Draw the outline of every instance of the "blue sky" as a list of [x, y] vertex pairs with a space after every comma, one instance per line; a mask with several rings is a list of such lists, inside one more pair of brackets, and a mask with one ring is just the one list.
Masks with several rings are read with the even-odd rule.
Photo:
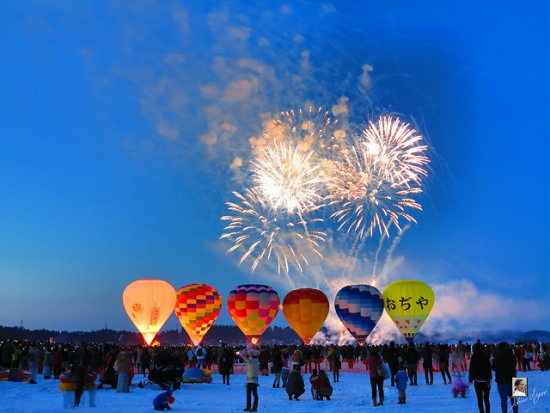
[[[350, 283], [370, 283], [374, 271], [380, 285], [408, 277], [429, 283], [436, 293], [436, 304], [425, 329], [547, 328], [549, 321], [549, 256], [548, 3], [537, 1], [496, 6], [490, 1], [453, 4], [434, 2], [261, 2], [147, 1], [11, 2], [4, 7], [1, 31], [0, 145], [0, 276], [4, 293], [0, 306], [0, 325], [61, 329], [133, 328], [123, 309], [120, 297], [125, 286], [137, 278], [162, 278], [177, 288], [196, 282], [210, 283], [225, 298], [235, 285], [256, 282], [274, 286], [281, 298], [294, 287], [323, 288], [331, 302], [338, 288]], [[231, 245], [220, 239], [231, 191], [242, 190], [243, 180], [234, 160], [243, 159], [245, 167], [251, 156], [251, 138], [260, 136], [264, 121], [279, 112], [314, 105], [330, 110], [345, 98], [350, 122], [360, 126], [381, 113], [394, 113], [415, 126], [430, 144], [430, 176], [420, 200], [424, 211], [415, 213], [417, 221], [400, 236], [380, 244], [378, 236], [359, 246], [344, 242], [327, 245], [322, 262], [313, 262], [302, 274], [278, 275], [270, 262], [251, 273], [249, 263], [238, 264], [239, 255], [225, 253]], [[232, 323], [224, 307], [218, 323]], [[281, 312], [275, 324], [286, 325]], [[173, 316], [166, 326], [180, 325]]]

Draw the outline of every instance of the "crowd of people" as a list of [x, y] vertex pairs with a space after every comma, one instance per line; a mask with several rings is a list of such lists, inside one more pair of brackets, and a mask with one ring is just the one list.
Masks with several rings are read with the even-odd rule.
[[331, 383], [340, 381], [340, 370], [369, 373], [373, 406], [384, 406], [384, 382], [386, 378], [399, 392], [399, 404], [406, 403], [407, 386], [418, 386], [418, 377], [422, 372], [427, 386], [433, 385], [435, 373], [440, 372], [442, 383], [452, 385], [454, 396], [464, 396], [467, 388], [473, 384], [480, 413], [490, 412], [489, 397], [493, 375], [500, 398], [502, 411], [506, 412], [510, 402], [514, 412], [518, 412], [518, 405], [512, 393], [512, 379], [518, 372], [533, 369], [548, 370], [550, 366], [550, 344], [528, 343], [512, 345], [503, 342], [499, 344], [465, 343], [461, 341], [455, 344], [413, 343], [399, 345], [393, 342], [377, 346], [329, 345], [291, 345], [231, 346], [224, 342], [210, 346], [130, 346], [89, 343], [39, 343], [5, 340], [0, 344], [0, 363], [3, 369], [23, 369], [31, 372], [29, 383], [36, 384], [37, 374], [43, 374], [44, 379], [59, 379], [61, 374], [69, 372], [76, 378], [75, 406], [79, 403], [83, 382], [88, 373], [99, 374], [99, 386], [110, 386], [120, 392], [129, 392], [133, 376], [138, 375], [140, 384], [147, 381], [159, 384], [166, 392], [179, 388], [183, 372], [190, 367], [204, 368], [221, 375], [223, 384], [230, 385], [231, 376], [240, 365], [247, 376], [247, 391], [245, 411], [256, 411], [258, 404], [258, 375], [274, 376], [272, 387], [285, 387], [290, 400], [297, 400], [306, 392], [303, 374], [310, 374], [311, 396], [316, 400], [331, 399], [333, 389]]

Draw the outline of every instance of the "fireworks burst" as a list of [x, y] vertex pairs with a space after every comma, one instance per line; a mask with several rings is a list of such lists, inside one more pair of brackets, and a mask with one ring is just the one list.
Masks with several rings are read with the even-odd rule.
[[261, 139], [254, 140], [256, 157], [251, 162], [251, 186], [242, 193], [233, 192], [238, 201], [225, 203], [233, 214], [220, 218], [228, 223], [221, 238], [231, 240], [233, 244], [227, 253], [244, 250], [240, 264], [251, 258], [253, 272], [263, 260], [276, 259], [279, 274], [283, 269], [288, 275], [291, 265], [302, 272], [312, 256], [322, 257], [320, 247], [327, 234], [318, 229], [324, 222], [317, 213], [327, 206], [334, 208], [330, 216], [346, 234], [354, 233], [357, 241], [378, 232], [382, 238], [388, 237], [392, 224], [401, 232], [402, 221], [417, 223], [410, 211], [423, 209], [414, 198], [422, 192], [422, 179], [428, 175], [425, 166], [430, 162], [426, 156], [427, 146], [422, 143], [422, 137], [406, 123], [395, 117], [382, 116], [359, 134], [350, 134], [337, 126], [338, 122], [330, 118], [327, 112], [310, 107], [306, 110], [282, 112], [281, 118], [269, 124]]
[[412, 196], [421, 193], [421, 177], [428, 174], [422, 167], [429, 161], [423, 153], [428, 147], [417, 143], [423, 139], [407, 124], [387, 116], [380, 118], [377, 124], [371, 122], [359, 141], [348, 147], [342, 161], [336, 161], [333, 173], [327, 180], [331, 205], [336, 205], [337, 209], [331, 216], [339, 223], [339, 229], [345, 228], [347, 233], [355, 231], [361, 239], [364, 235], [372, 236], [377, 228], [380, 235], [389, 236], [389, 227], [393, 224], [400, 230], [400, 219], [416, 223], [416, 221], [407, 211], [411, 209], [421, 210], [421, 206]]
[[345, 130], [340, 128], [338, 119], [330, 117], [330, 112], [324, 110], [320, 107], [315, 108], [312, 104], [304, 109], [285, 111], [280, 113], [280, 117], [267, 124], [262, 137], [268, 142], [276, 142], [285, 144], [290, 143], [296, 146], [301, 153], [305, 153], [313, 151], [319, 156], [328, 157], [327, 153], [335, 151], [346, 136]]
[[253, 261], [252, 266], [253, 272], [263, 259], [268, 260], [274, 257], [277, 262], [278, 272], [282, 269], [288, 274], [291, 265], [295, 267], [302, 273], [303, 266], [309, 264], [308, 257], [311, 253], [321, 257], [319, 250], [320, 243], [324, 241], [326, 234], [322, 232], [309, 230], [308, 226], [321, 220], [317, 218], [307, 221], [300, 214], [281, 214], [274, 210], [258, 188], [246, 189], [244, 195], [237, 192], [232, 192], [239, 202], [227, 202], [226, 204], [233, 215], [222, 216], [221, 220], [230, 222], [224, 229], [225, 233], [219, 238], [232, 240], [233, 246], [226, 252], [231, 253], [238, 250], [245, 250], [240, 260], [240, 265], [250, 257]]
[[321, 199], [320, 188], [323, 184], [323, 180], [319, 176], [319, 164], [311, 162], [313, 151], [303, 154], [299, 153], [298, 148], [290, 144], [274, 143], [264, 150], [263, 156], [252, 161], [253, 182], [274, 211], [282, 209], [289, 214], [297, 213], [301, 215], [319, 208]]
[[404, 186], [409, 187], [411, 183], [421, 186], [422, 178], [428, 175], [424, 167], [430, 160], [423, 154], [427, 149], [427, 145], [421, 144], [422, 138], [415, 129], [410, 128], [410, 125], [390, 116], [381, 116], [376, 123], [370, 121], [368, 126], [363, 132], [364, 142], [372, 169], [384, 180], [395, 186]]

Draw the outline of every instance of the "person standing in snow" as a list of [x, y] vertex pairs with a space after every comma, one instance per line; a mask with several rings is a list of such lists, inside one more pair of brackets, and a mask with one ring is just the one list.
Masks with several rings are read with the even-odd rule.
[[470, 361], [469, 376], [468, 382], [474, 383], [474, 388], [476, 393], [479, 411], [481, 413], [490, 413], [490, 404], [489, 397], [491, 386], [492, 373], [490, 360], [488, 355], [485, 352], [482, 343], [476, 343], [473, 348], [473, 354]]
[[[378, 353], [377, 349], [372, 346], [370, 350], [370, 354], [366, 360], [366, 364], [368, 367], [370, 379], [371, 389], [371, 394], [373, 405], [374, 407], [379, 406], [383, 406], [384, 398], [384, 392], [383, 387], [384, 377], [378, 374], [378, 367], [383, 365], [383, 362]], [[379, 396], [379, 402], [377, 402], [377, 392]]]
[[233, 367], [234, 357], [233, 351], [227, 347], [227, 343], [223, 342], [221, 344], [221, 349], [219, 350], [217, 363], [218, 361], [219, 372], [222, 376], [223, 384], [230, 385], [230, 377], [231, 371]]
[[117, 381], [117, 392], [128, 393], [130, 392], [130, 372], [133, 367], [132, 364], [132, 356], [129, 350], [123, 349], [117, 356], [115, 364], [115, 370], [118, 374]]
[[281, 374], [284, 362], [283, 355], [279, 346], [275, 345], [271, 353], [272, 371], [275, 376], [273, 383], [273, 387], [280, 388]]
[[495, 372], [495, 381], [497, 384], [497, 388], [501, 402], [501, 409], [502, 413], [508, 413], [508, 399], [511, 403], [513, 413], [518, 413], [518, 404], [516, 398], [512, 397], [512, 380], [516, 375], [516, 359], [510, 345], [506, 342], [501, 342], [498, 346], [493, 361], [492, 368]]
[[408, 377], [406, 372], [404, 366], [399, 366], [399, 370], [395, 376], [395, 387], [397, 388], [399, 396], [398, 397], [398, 404], [406, 404], [406, 392], [408, 380]]
[[27, 357], [29, 369], [31, 373], [29, 384], [37, 384], [38, 367], [39, 359], [38, 349], [34, 343], [30, 347], [28, 353], [28, 357]]
[[404, 353], [404, 360], [405, 360], [408, 373], [409, 381], [409, 386], [417, 386], [417, 365], [420, 358], [420, 355], [418, 351], [415, 347], [413, 342], [411, 341], [408, 346]]
[[448, 345], [443, 344], [439, 346], [439, 367], [444, 383], [444, 384], [451, 383], [452, 379], [449, 370], [449, 350]]
[[237, 354], [244, 360], [247, 365], [246, 390], [246, 407], [242, 410], [249, 412], [256, 412], [257, 410], [259, 399], [257, 390], [259, 383], [259, 366], [257, 349], [247, 349], [242, 350]]
[[195, 352], [195, 353], [197, 360], [197, 367], [201, 370], [204, 366], [204, 364], [206, 356], [206, 348], [200, 344], [196, 347]]
[[425, 378], [426, 384], [431, 385], [433, 384], [433, 359], [432, 361], [433, 353], [433, 349], [428, 341], [422, 347], [422, 353], [421, 351], [423, 362], [423, 367], [425, 374]]

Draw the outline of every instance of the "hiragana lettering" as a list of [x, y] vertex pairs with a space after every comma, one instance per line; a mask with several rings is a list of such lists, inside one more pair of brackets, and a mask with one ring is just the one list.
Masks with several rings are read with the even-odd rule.
[[411, 305], [408, 301], [412, 299], [412, 297], [408, 297], [408, 298], [401, 297], [400, 301], [401, 307], [404, 310], [409, 310], [411, 306]]

